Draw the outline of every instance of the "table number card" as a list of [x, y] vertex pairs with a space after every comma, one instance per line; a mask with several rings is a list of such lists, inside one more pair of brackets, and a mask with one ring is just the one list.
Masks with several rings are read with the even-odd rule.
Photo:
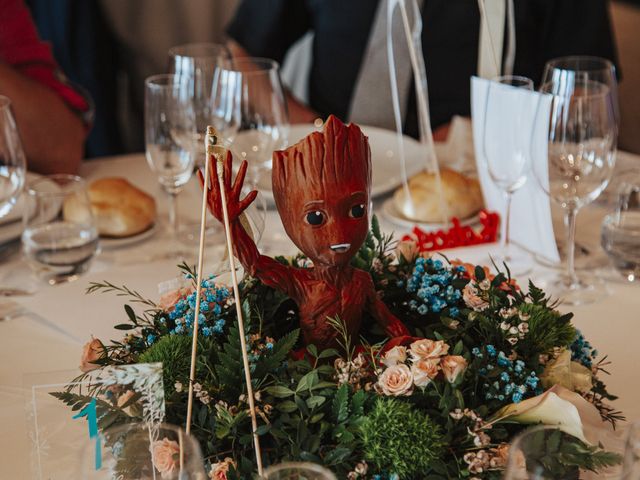
[[[560, 261], [554, 234], [551, 212], [550, 200], [533, 177], [533, 172], [529, 171], [526, 183], [514, 194], [511, 209], [511, 238], [513, 242], [536, 254], [556, 263]], [[486, 208], [504, 215], [506, 204], [503, 193], [494, 183], [490, 177], [484, 156], [484, 127], [487, 95], [490, 81], [482, 78], [472, 77], [471, 84], [471, 104], [474, 144], [476, 163]], [[542, 97], [536, 92], [522, 91], [523, 95], [531, 95], [531, 108], [523, 127], [532, 132], [536, 121], [543, 121], [549, 117], [543, 114], [536, 115], [536, 108], [550, 110], [550, 98]], [[539, 125], [535, 127], [536, 136], [532, 138], [533, 142], [546, 143], [545, 133], [546, 129]], [[510, 106], [506, 100], [499, 110], [508, 115]], [[492, 101], [502, 101], [499, 94], [492, 97]], [[546, 155], [542, 155], [534, 161], [546, 161]]]
[[165, 410], [161, 363], [104, 367], [78, 376], [76, 371], [55, 372], [30, 376], [27, 380], [27, 413], [29, 437], [31, 444], [31, 456], [32, 476], [33, 480], [58, 480], [76, 478], [83, 451], [94, 451], [96, 470], [101, 468], [101, 450], [106, 447], [101, 444], [99, 432], [113, 425], [134, 422], [145, 422], [151, 430], [163, 421]]

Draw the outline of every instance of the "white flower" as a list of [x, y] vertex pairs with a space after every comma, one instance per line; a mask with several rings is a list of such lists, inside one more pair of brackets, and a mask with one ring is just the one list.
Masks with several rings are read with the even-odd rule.
[[414, 342], [410, 345], [410, 354], [414, 362], [415, 361], [420, 359], [437, 358], [447, 354], [450, 346], [441, 340], [436, 341], [429, 339], [421, 339]]
[[405, 240], [399, 242], [396, 248], [396, 257], [398, 258], [403, 257], [407, 262], [411, 262], [417, 257], [419, 253], [419, 249], [417, 243], [412, 240]]
[[543, 387], [550, 387], [556, 384], [564, 387], [570, 390], [585, 393], [590, 391], [593, 386], [592, 380], [593, 376], [590, 369], [577, 362], [571, 361], [571, 351], [565, 348], [556, 358], [547, 364], [544, 371], [540, 377]]
[[453, 383], [463, 374], [467, 367], [467, 361], [461, 356], [455, 355], [453, 356], [446, 356], [441, 359], [441, 367], [446, 379], [449, 383]]
[[381, 362], [388, 367], [395, 365], [399, 363], [403, 363], [407, 357], [407, 352], [406, 347], [402, 346], [395, 346], [386, 352]]
[[426, 387], [437, 375], [440, 369], [439, 367], [440, 359], [421, 359], [414, 361], [411, 370], [413, 375], [414, 383], [417, 387], [422, 388]]
[[409, 395], [412, 393], [413, 383], [413, 377], [411, 371], [407, 365], [399, 364], [387, 368], [378, 378], [377, 388], [386, 395], [392, 396]]
[[176, 381], [174, 385], [175, 390], [179, 393], [183, 391], [183, 386], [181, 382], [177, 381]]
[[521, 334], [525, 335], [524, 334], [528, 333], [529, 329], [528, 323], [524, 323], [524, 322], [518, 325], [518, 330]]
[[478, 295], [478, 291], [471, 281], [463, 288], [463, 300], [467, 306], [475, 311], [480, 312], [488, 307], [488, 302]]
[[505, 331], [509, 330], [510, 326], [510, 324], [506, 322], [502, 321], [500, 325], [501, 330]]
[[513, 307], [509, 308], [504, 307], [500, 309], [499, 314], [502, 318], [507, 319], [512, 317], [516, 315], [517, 311], [517, 309]]
[[518, 342], [518, 338], [516, 337], [511, 337], [506, 340], [512, 345], [514, 345]]
[[478, 285], [480, 289], [485, 291], [490, 289], [491, 283], [488, 279], [485, 278], [485, 279], [481, 281]]

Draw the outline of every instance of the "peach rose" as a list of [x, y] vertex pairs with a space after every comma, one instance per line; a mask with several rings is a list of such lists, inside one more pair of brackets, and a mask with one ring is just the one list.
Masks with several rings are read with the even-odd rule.
[[161, 474], [162, 478], [170, 478], [179, 469], [180, 455], [180, 448], [177, 442], [166, 438], [153, 442], [152, 447], [153, 463], [155, 467]]
[[463, 294], [463, 299], [466, 305], [471, 308], [475, 311], [480, 312], [486, 309], [489, 305], [487, 301], [482, 298], [478, 295], [478, 291], [475, 285], [471, 281], [464, 287]]
[[390, 367], [399, 363], [403, 363], [407, 357], [406, 347], [402, 346], [395, 346], [386, 352], [381, 362], [388, 367]]
[[399, 364], [387, 368], [379, 377], [377, 387], [383, 394], [391, 396], [409, 395], [412, 393], [413, 381], [413, 377], [411, 371], [407, 365]]
[[211, 469], [209, 473], [209, 478], [212, 480], [227, 480], [227, 473], [231, 465], [236, 465], [232, 458], [227, 457], [222, 461], [211, 465]]
[[95, 369], [100, 368], [100, 365], [94, 363], [106, 356], [106, 350], [102, 342], [98, 339], [92, 337], [92, 339], [84, 345], [81, 358], [80, 370], [85, 373]]
[[452, 356], [446, 356], [441, 359], [440, 365], [446, 379], [449, 383], [453, 383], [463, 374], [467, 367], [467, 362], [462, 356], [454, 355]]
[[444, 341], [440, 340], [436, 341], [429, 339], [421, 339], [414, 342], [410, 345], [410, 352], [411, 356], [414, 361], [422, 359], [437, 358], [447, 354], [449, 347]]
[[419, 250], [418, 246], [416, 242], [412, 240], [403, 240], [398, 243], [396, 249], [396, 255], [398, 258], [402, 257], [408, 262], [412, 262], [419, 254]]
[[187, 296], [193, 292], [193, 287], [183, 287], [178, 289], [168, 292], [162, 295], [159, 300], [158, 305], [160, 308], [166, 311], [170, 311], [179, 300], [184, 297]]
[[411, 368], [414, 380], [414, 384], [418, 387], [423, 388], [427, 386], [437, 375], [440, 369], [439, 364], [441, 359], [421, 359], [414, 362]]

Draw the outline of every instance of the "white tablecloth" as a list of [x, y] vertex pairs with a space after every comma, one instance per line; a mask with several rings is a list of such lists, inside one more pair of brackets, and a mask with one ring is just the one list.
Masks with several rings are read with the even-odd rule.
[[[22, 316], [0, 323], [0, 478], [29, 479], [29, 449], [25, 425], [23, 383], [26, 374], [74, 368], [78, 365], [82, 344], [93, 335], [105, 341], [119, 336], [112, 326], [124, 320], [123, 299], [112, 295], [85, 295], [84, 291], [90, 281], [108, 280], [116, 284], [125, 284], [151, 298], [157, 298], [157, 283], [177, 276], [175, 262], [171, 260], [147, 261], [162, 245], [160, 232], [146, 242], [115, 250], [105, 250], [98, 258], [88, 273], [75, 282], [54, 287], [40, 286], [36, 294], [14, 299], [26, 311]], [[636, 342], [640, 327], [640, 287], [621, 282], [610, 272], [612, 295], [595, 304], [571, 309], [575, 314], [575, 324], [611, 363], [608, 369], [612, 375], [605, 379], [611, 392], [621, 397], [614, 405], [632, 419], [640, 419], [640, 390], [638, 368], [640, 364], [640, 349]], [[84, 163], [81, 174], [89, 180], [110, 176], [126, 176], [132, 182], [157, 198], [161, 219], [166, 217], [166, 199], [141, 154]], [[286, 236], [276, 212], [269, 211], [262, 247], [267, 254], [288, 254], [295, 250]], [[594, 207], [582, 214], [579, 234], [595, 246], [603, 212]], [[12, 282], [21, 282], [28, 277], [27, 267], [19, 257], [0, 266], [0, 287]], [[459, 257], [471, 262], [483, 260], [494, 246], [483, 246], [448, 252], [449, 257]], [[189, 184], [180, 201], [197, 218], [199, 188], [194, 182]], [[384, 230], [407, 233], [383, 220], [381, 224]], [[537, 267], [532, 274], [533, 280], [546, 273], [542, 267]]]

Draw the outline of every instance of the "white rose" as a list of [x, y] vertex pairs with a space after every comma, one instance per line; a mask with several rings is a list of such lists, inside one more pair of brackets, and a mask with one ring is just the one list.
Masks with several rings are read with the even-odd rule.
[[386, 395], [393, 396], [409, 395], [412, 393], [413, 381], [413, 377], [410, 368], [403, 364], [399, 364], [387, 368], [378, 378], [377, 386], [382, 393]]
[[414, 342], [410, 345], [410, 352], [411, 356], [414, 361], [422, 359], [437, 358], [447, 354], [450, 346], [441, 340], [436, 341], [429, 339], [422, 339]]
[[441, 367], [443, 372], [446, 379], [449, 383], [453, 383], [463, 374], [467, 367], [467, 361], [461, 356], [456, 355], [452, 356], [446, 356], [441, 359]]
[[411, 262], [417, 257], [419, 253], [419, 249], [417, 243], [412, 240], [405, 240], [399, 242], [396, 248], [396, 257], [403, 257], [407, 262]]
[[396, 346], [386, 352], [381, 362], [388, 367], [396, 365], [405, 361], [407, 357], [406, 347], [402, 346]]
[[421, 359], [414, 362], [411, 368], [411, 371], [413, 375], [414, 384], [418, 387], [423, 388], [427, 386], [437, 375], [440, 369], [439, 364], [441, 359]]
[[480, 312], [487, 308], [489, 304], [483, 298], [478, 295], [478, 291], [471, 281], [463, 288], [463, 300], [467, 306], [475, 311]]

